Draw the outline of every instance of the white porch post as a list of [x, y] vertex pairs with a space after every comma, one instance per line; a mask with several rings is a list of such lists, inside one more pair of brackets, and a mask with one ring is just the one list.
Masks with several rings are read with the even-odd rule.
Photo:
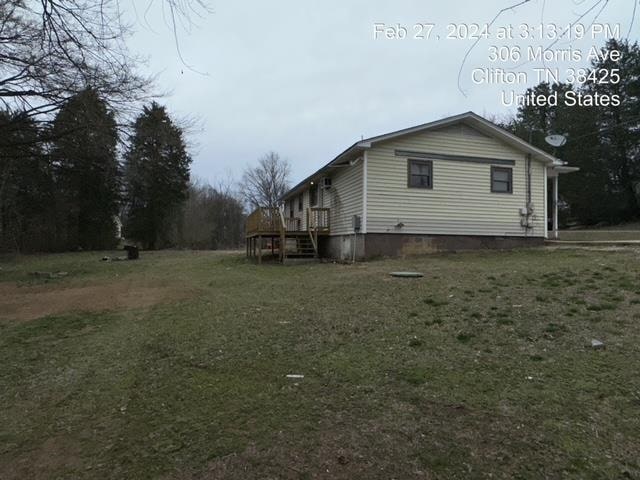
[[557, 173], [553, 178], [553, 238], [557, 240], [559, 235], [558, 230], [558, 201], [559, 197], [558, 190], [558, 182], [559, 176]]

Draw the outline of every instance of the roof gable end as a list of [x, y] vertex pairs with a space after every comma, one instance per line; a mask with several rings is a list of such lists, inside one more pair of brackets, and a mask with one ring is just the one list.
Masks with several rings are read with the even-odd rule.
[[300, 192], [311, 181], [333, 167], [351, 161], [373, 146], [378, 143], [416, 133], [431, 131], [457, 125], [467, 127], [477, 134], [496, 139], [521, 152], [531, 154], [534, 159], [553, 166], [564, 165], [560, 160], [523, 140], [486, 119], [470, 111], [468, 112], [420, 125], [377, 136], [362, 140], [354, 144], [317, 171], [300, 182], [283, 195], [279, 200], [284, 200]]
[[545, 163], [553, 164], [556, 160], [553, 156], [534, 146], [478, 115], [472, 112], [468, 112], [436, 121], [381, 135], [364, 140], [359, 144], [369, 146], [408, 135], [436, 130], [458, 125], [463, 125], [482, 135], [496, 139], [520, 151], [530, 154], [535, 158]]

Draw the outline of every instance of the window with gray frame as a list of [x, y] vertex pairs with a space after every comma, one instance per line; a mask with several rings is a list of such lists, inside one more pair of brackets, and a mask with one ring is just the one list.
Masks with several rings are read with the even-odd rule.
[[408, 188], [420, 188], [429, 189], [433, 188], [433, 164], [431, 160], [426, 160], [408, 159]]
[[504, 193], [511, 194], [513, 191], [513, 176], [511, 168], [497, 167], [491, 167], [491, 192], [496, 193]]
[[303, 209], [303, 194], [300, 194], [298, 197], [298, 211], [302, 211]]

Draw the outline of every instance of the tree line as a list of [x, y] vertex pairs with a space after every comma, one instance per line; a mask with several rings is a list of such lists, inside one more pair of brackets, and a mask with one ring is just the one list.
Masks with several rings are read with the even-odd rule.
[[[611, 72], [618, 69], [620, 81], [589, 81], [581, 85], [566, 83], [542, 83], [528, 90], [527, 94], [543, 95], [558, 94], [557, 106], [521, 106], [515, 117], [505, 122], [503, 126], [538, 147], [579, 168], [579, 172], [561, 176], [560, 198], [562, 202], [561, 219], [563, 224], [595, 225], [599, 223], [616, 224], [640, 219], [640, 49], [637, 43], [610, 39], [602, 50], [603, 55], [591, 65], [591, 72]], [[569, 97], [575, 97], [575, 93], [613, 97], [618, 96], [620, 101], [618, 106], [615, 101], [608, 105], [592, 106], [580, 105], [568, 106], [564, 100], [568, 92], [574, 92]], [[567, 144], [557, 150], [546, 143], [545, 137], [551, 133], [567, 135]], [[619, 62], [613, 62], [610, 52], [621, 51], [622, 57]]]
[[43, 128], [23, 113], [0, 112], [5, 134], [0, 139], [0, 247], [6, 251], [58, 251], [84, 249], [92, 250], [113, 248], [118, 244], [117, 225], [121, 218], [125, 239], [146, 249], [173, 247], [206, 248], [229, 248], [239, 246], [242, 241], [243, 207], [232, 191], [190, 182], [191, 161], [182, 130], [168, 114], [166, 108], [154, 102], [144, 107], [135, 120], [129, 140], [120, 153], [120, 137], [114, 114], [95, 90], [89, 88], [70, 98], [61, 108], [50, 126]]
[[[243, 240], [235, 225], [243, 225], [241, 203], [232, 192], [192, 182], [189, 173], [191, 161], [182, 129], [161, 105], [150, 101], [154, 87], [152, 79], [139, 74], [137, 67], [142, 60], [129, 52], [125, 42], [131, 30], [122, 21], [120, 0], [7, 0], [0, 3], [0, 251], [54, 251], [109, 248], [116, 245], [118, 225], [122, 220], [126, 239], [147, 248], [200, 245], [207, 248], [235, 247]], [[204, 0], [162, 0], [148, 3], [147, 9], [160, 8], [169, 13], [169, 29], [177, 35], [177, 24], [189, 24], [189, 15], [209, 10]], [[221, 216], [231, 223], [221, 228]], [[208, 230], [208, 239], [202, 239], [202, 229]]]

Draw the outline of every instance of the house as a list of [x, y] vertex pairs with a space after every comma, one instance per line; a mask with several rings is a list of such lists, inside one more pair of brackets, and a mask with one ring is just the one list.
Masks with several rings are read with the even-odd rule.
[[[247, 226], [247, 254], [261, 258], [265, 238], [271, 238], [272, 254], [278, 246], [280, 258], [309, 255], [345, 259], [391, 256], [439, 251], [480, 248], [506, 248], [541, 245], [546, 238], [557, 234], [558, 176], [577, 170], [474, 113], [468, 113], [358, 141], [319, 170], [290, 189], [282, 198], [282, 207], [273, 211], [261, 208], [249, 216]], [[553, 227], [550, 235], [547, 220], [552, 215]], [[548, 188], [552, 193], [550, 202], [554, 208], [548, 208]]]

